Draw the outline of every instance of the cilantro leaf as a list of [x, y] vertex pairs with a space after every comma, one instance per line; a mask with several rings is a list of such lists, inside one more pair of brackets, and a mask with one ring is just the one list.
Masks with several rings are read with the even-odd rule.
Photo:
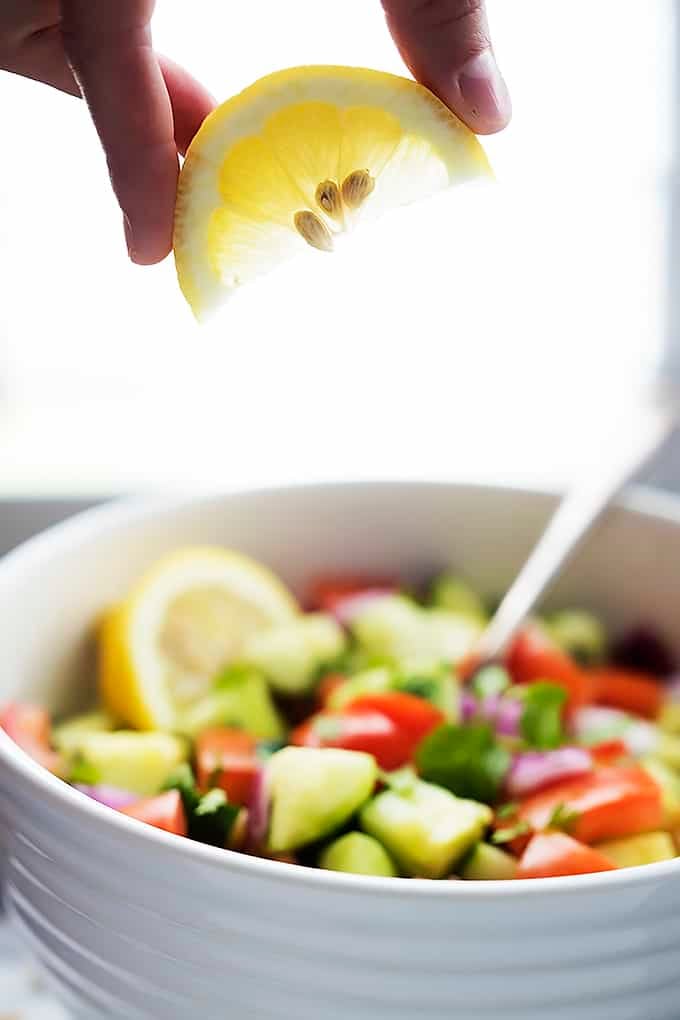
[[174, 770], [163, 785], [161, 792], [176, 790], [180, 793], [188, 820], [191, 820], [201, 798], [196, 786], [194, 774], [191, 767], [188, 763], [183, 763]]
[[411, 694], [422, 698], [426, 700], [432, 701], [436, 698], [439, 688], [436, 680], [431, 677], [410, 676], [398, 679], [395, 686], [399, 692]]
[[232, 829], [240, 810], [239, 806], [229, 803], [223, 789], [213, 789], [201, 797], [200, 801], [195, 809], [189, 834], [195, 839], [201, 842], [216, 846], [225, 847]]
[[546, 826], [547, 829], [557, 829], [567, 833], [571, 832], [579, 818], [579, 812], [572, 809], [564, 802], [560, 802], [555, 808]]
[[563, 709], [567, 695], [562, 687], [546, 682], [539, 682], [529, 686], [525, 698], [520, 724], [521, 735], [530, 747], [543, 750], [559, 747], [565, 741], [562, 721]]
[[503, 780], [511, 762], [511, 757], [508, 751], [498, 744], [491, 726], [485, 722], [474, 725], [459, 726], [444, 724], [433, 731], [421, 743], [416, 754], [416, 761], [423, 779], [439, 785], [460, 796], [492, 804], [497, 800]]
[[491, 835], [491, 842], [497, 845], [501, 845], [510, 842], [519, 837], [527, 834], [530, 830], [529, 824], [524, 820], [520, 820], [514, 825], [498, 829]]
[[496, 809], [496, 817], [500, 819], [506, 819], [514, 817], [517, 813], [519, 806], [517, 802], [507, 802]]

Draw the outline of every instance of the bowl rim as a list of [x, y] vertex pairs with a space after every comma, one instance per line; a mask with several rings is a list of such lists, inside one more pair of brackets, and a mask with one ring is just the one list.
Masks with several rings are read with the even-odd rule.
[[[142, 849], [156, 845], [175, 855], [179, 861], [197, 862], [242, 873], [244, 877], [265, 878], [317, 889], [335, 889], [360, 896], [371, 895], [403, 898], [437, 897], [491, 900], [530, 896], [565, 895], [582, 890], [595, 891], [645, 885], [680, 873], [680, 858], [632, 868], [584, 875], [494, 882], [375, 877], [336, 872], [289, 864], [205, 845], [149, 826], [98, 803], [39, 766], [0, 729], [0, 762], [32, 787], [32, 794], [45, 797], [52, 807], [105, 832], [112, 826]], [[125, 497], [85, 510], [31, 538], [7, 554], [0, 563], [0, 590], [12, 584], [13, 577], [45, 556], [104, 530], [165, 514], [171, 515], [194, 506], [254, 495], [274, 498], [293, 492], [403, 488], [502, 493], [552, 500], [559, 496], [561, 488], [446, 480], [397, 479], [393, 480], [330, 481], [247, 487], [169, 496]], [[612, 506], [649, 519], [661, 520], [680, 527], [680, 496], [643, 486], [634, 486]]]

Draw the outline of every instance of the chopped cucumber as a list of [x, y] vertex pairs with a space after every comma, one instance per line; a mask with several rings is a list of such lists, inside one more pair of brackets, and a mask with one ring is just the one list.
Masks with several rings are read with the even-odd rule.
[[473, 849], [465, 860], [460, 872], [461, 877], [466, 880], [480, 881], [497, 880], [510, 880], [516, 877], [518, 864], [515, 858], [499, 848], [486, 843], [480, 842]]
[[319, 866], [326, 870], [376, 876], [396, 877], [397, 873], [395, 866], [384, 847], [374, 837], [358, 832], [350, 832], [336, 840], [327, 847], [319, 859]]
[[622, 868], [639, 866], [671, 859], [677, 856], [675, 846], [669, 832], [658, 831], [629, 837], [599, 844], [596, 849], [618, 867]]
[[544, 621], [544, 625], [549, 635], [557, 645], [583, 665], [595, 665], [605, 658], [607, 650], [607, 639], [605, 630], [601, 622], [591, 613], [581, 610], [571, 609], [553, 614]]
[[662, 732], [660, 732], [657, 745], [654, 750], [654, 756], [676, 771], [680, 771], [680, 736]]
[[434, 607], [451, 611], [468, 616], [486, 622], [488, 618], [487, 608], [483, 600], [476, 590], [465, 580], [459, 576], [448, 573], [444, 573], [434, 580], [431, 591], [429, 600]]
[[242, 728], [256, 738], [264, 740], [278, 740], [284, 736], [284, 726], [273, 703], [268, 686], [264, 678], [254, 670], [228, 673], [218, 680], [218, 688], [202, 698], [179, 715], [177, 721], [177, 731], [193, 738], [206, 728], [222, 725]]
[[385, 693], [393, 689], [393, 677], [391, 671], [386, 668], [376, 668], [359, 673], [349, 679], [334, 690], [329, 699], [328, 706], [331, 710], [341, 710], [354, 699], [365, 694]]
[[401, 792], [389, 789], [378, 795], [363, 808], [360, 818], [362, 828], [382, 843], [405, 874], [418, 877], [441, 878], [451, 873], [458, 862], [468, 849], [479, 840], [492, 818], [492, 810], [487, 806], [477, 802], [458, 798], [442, 788], [417, 780]]
[[115, 720], [104, 711], [92, 711], [74, 717], [56, 726], [52, 733], [52, 740], [56, 748], [66, 755], [74, 754], [78, 749], [84, 736], [94, 733], [114, 731], [116, 725]]
[[332, 617], [319, 613], [307, 615], [254, 634], [246, 644], [243, 655], [244, 659], [262, 671], [273, 688], [283, 694], [296, 695], [308, 693], [313, 687], [319, 670], [324, 664], [335, 661], [343, 652], [347, 643], [341, 627]]
[[267, 764], [271, 806], [269, 848], [274, 854], [297, 849], [333, 833], [357, 811], [371, 795], [377, 778], [377, 768], [374, 757], [365, 753], [338, 749], [323, 749], [287, 747], [273, 755]]
[[680, 701], [667, 700], [663, 705], [657, 723], [663, 731], [672, 734], [680, 734]]
[[137, 793], [142, 797], [154, 795], [160, 790], [176, 767], [187, 758], [187, 744], [181, 739], [166, 733], [125, 731], [85, 734], [73, 751], [92, 771], [97, 783]]
[[656, 782], [661, 790], [664, 813], [664, 825], [669, 829], [674, 829], [680, 827], [680, 776], [664, 762], [651, 756], [642, 760], [640, 764]]
[[440, 609], [423, 609], [402, 596], [390, 596], [368, 605], [352, 624], [352, 630], [360, 646], [370, 654], [400, 663], [418, 660], [421, 668], [436, 669], [443, 663], [457, 663], [470, 651], [483, 628], [483, 623], [462, 614]]

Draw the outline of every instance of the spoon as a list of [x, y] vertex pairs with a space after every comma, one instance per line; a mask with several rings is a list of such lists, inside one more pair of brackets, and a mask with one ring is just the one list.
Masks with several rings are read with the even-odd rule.
[[581, 481], [563, 498], [533, 550], [503, 599], [474, 650], [482, 661], [491, 661], [502, 657], [513, 637], [551, 583], [609, 504], [661, 446], [678, 420], [678, 404], [668, 395], [663, 395], [634, 403], [617, 429], [612, 441], [604, 445], [595, 464]]

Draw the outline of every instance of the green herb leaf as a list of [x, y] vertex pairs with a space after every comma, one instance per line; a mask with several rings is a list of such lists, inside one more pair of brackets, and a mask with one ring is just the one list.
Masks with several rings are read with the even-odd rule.
[[223, 789], [213, 789], [204, 795], [195, 809], [189, 834], [198, 841], [212, 845], [222, 847], [226, 846], [230, 834], [240, 810], [238, 806], [229, 803]]
[[180, 793], [189, 823], [201, 799], [200, 794], [197, 790], [193, 771], [188, 763], [183, 763], [174, 770], [163, 785], [162, 791], [176, 790]]
[[498, 829], [491, 835], [491, 841], [493, 844], [500, 845], [510, 842], [519, 837], [527, 834], [531, 830], [529, 825], [526, 821], [522, 820], [514, 825]]
[[502, 694], [511, 686], [511, 680], [507, 670], [500, 666], [492, 665], [481, 668], [475, 673], [471, 682], [471, 688], [474, 694], [481, 700]]
[[399, 692], [411, 694], [429, 701], [434, 701], [439, 690], [439, 686], [437, 682], [434, 678], [430, 677], [408, 676], [397, 680], [395, 687]]
[[563, 710], [567, 695], [562, 687], [549, 683], [539, 682], [528, 686], [520, 723], [521, 734], [529, 746], [538, 749], [552, 749], [560, 746], [564, 740], [564, 736], [562, 720]]
[[101, 777], [99, 770], [93, 765], [79, 752], [74, 758], [71, 767], [69, 781], [74, 784], [91, 785], [96, 785], [100, 783]]
[[416, 762], [423, 779], [442, 786], [459, 796], [493, 804], [497, 800], [503, 779], [510, 765], [511, 755], [497, 743], [491, 726], [487, 722], [474, 725], [458, 726], [445, 724], [437, 728], [422, 741], [416, 753]]
[[233, 663], [219, 672], [214, 680], [214, 688], [218, 690], [226, 689], [233, 686], [239, 686], [251, 678], [257, 671], [251, 666], [241, 663]]
[[507, 802], [496, 809], [496, 818], [503, 819], [510, 818], [516, 815], [519, 808], [518, 802]]
[[551, 829], [557, 829], [568, 833], [572, 831], [580, 816], [578, 812], [568, 807], [564, 802], [560, 802], [554, 810], [547, 824], [546, 828]]

